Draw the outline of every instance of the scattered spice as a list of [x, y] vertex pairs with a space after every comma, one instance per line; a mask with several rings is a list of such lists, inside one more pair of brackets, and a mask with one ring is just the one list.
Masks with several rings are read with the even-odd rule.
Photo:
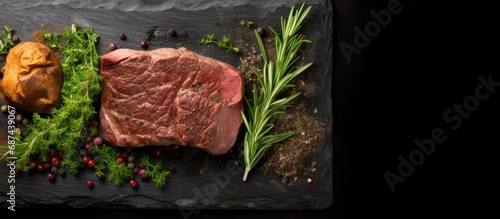
[[24, 118], [22, 114], [18, 114], [18, 116], [17, 114], [15, 118], [17, 122], [21, 122], [23, 119]]
[[5, 104], [1, 106], [1, 112], [6, 113], [8, 109], [8, 105], [6, 104]]
[[124, 33], [120, 33], [119, 36], [120, 39], [122, 40], [126, 40], [127, 38], [127, 37]]
[[161, 154], [161, 150], [159, 149], [155, 149], [153, 152], [154, 155], [156, 156], [160, 156]]
[[134, 188], [138, 187], [136, 186], [138, 185], [136, 180], [135, 179], [131, 179], [129, 182], [129, 185]]
[[173, 29], [168, 29], [167, 31], [167, 35], [171, 36], [172, 37], [176, 37], [177, 35], [176, 31]]
[[29, 119], [27, 118], [23, 118], [21, 122], [22, 124], [26, 126], [29, 125]]
[[57, 172], [59, 174], [57, 175], [64, 176], [65, 174], [65, 169], [63, 168], [59, 168]]
[[257, 33], [261, 36], [263, 36], [265, 33], [265, 29], [263, 27], [259, 27], [255, 30], [257, 30]]
[[51, 161], [52, 166], [56, 166], [56, 167], [60, 165], [60, 161], [58, 157], [53, 157], [52, 156]]
[[139, 169], [137, 174], [141, 179], [145, 179], [146, 178], [146, 174], [145, 169]]
[[130, 157], [129, 155], [127, 159], [128, 161], [129, 162], [134, 162], [135, 158], [135, 156], [134, 155], [130, 155]]
[[140, 44], [141, 47], [145, 49], [148, 47], [148, 43], [145, 41], [141, 41]]
[[95, 160], [91, 159], [90, 159], [87, 164], [89, 168], [90, 167], [93, 168], [94, 167], [96, 163]]
[[53, 173], [49, 173], [47, 176], [47, 178], [49, 181], [53, 181], [55, 179], [55, 175]]
[[17, 44], [21, 42], [20, 38], [18, 37], [20, 36], [14, 35], [12, 38], [12, 42], [15, 44]]
[[90, 157], [86, 155], [84, 155], [82, 159], [82, 163], [85, 164], [87, 164], [90, 159]]
[[174, 165], [170, 165], [169, 167], [168, 165], [168, 170], [171, 172], [175, 172], [176, 171], [176, 167]]
[[114, 43], [110, 43], [108, 46], [109, 50], [112, 51], [116, 50], [117, 49], [117, 45]]
[[89, 188], [93, 188], [94, 184], [92, 180], [87, 180], [86, 184]]

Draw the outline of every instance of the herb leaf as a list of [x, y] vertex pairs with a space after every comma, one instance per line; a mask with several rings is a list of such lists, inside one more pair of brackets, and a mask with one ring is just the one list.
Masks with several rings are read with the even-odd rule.
[[132, 170], [128, 168], [125, 164], [126, 163], [111, 162], [107, 164], [110, 171], [108, 178], [111, 182], [112, 181], [115, 186], [119, 186], [123, 185], [126, 181], [131, 179], [133, 178], [133, 174]]
[[4, 30], [2, 31], [2, 35], [0, 39], [0, 55], [7, 55], [9, 50], [14, 46], [14, 42], [12, 40], [13, 28], [6, 26], [4, 26]]
[[260, 86], [260, 91], [255, 84], [253, 90], [253, 101], [251, 102], [245, 97], [248, 110], [248, 114], [241, 112], [245, 126], [247, 130], [244, 139], [244, 157], [246, 168], [242, 181], [246, 181], [249, 172], [259, 161], [263, 156], [269, 147], [292, 136], [295, 132], [291, 131], [278, 134], [269, 134], [274, 127], [270, 122], [271, 118], [280, 114], [283, 114], [285, 109], [290, 106], [290, 101], [297, 97], [300, 93], [291, 94], [290, 96], [279, 99], [279, 95], [290, 88], [295, 87], [292, 83], [293, 79], [313, 64], [310, 62], [298, 68], [294, 68], [296, 61], [300, 58], [297, 55], [302, 43], [309, 43], [305, 36], [297, 33], [302, 22], [311, 9], [311, 5], [305, 8], [305, 3], [303, 3], [299, 10], [292, 6], [288, 19], [281, 18], [281, 24], [282, 32], [280, 37], [274, 29], [270, 28], [275, 36], [276, 50], [277, 57], [275, 62], [268, 60], [265, 54], [265, 48], [258, 32], [254, 30], [264, 63], [262, 74], [253, 68], [252, 69], [257, 76]]
[[215, 36], [215, 34], [207, 34], [200, 42], [200, 44], [206, 45], [210, 43], [215, 44], [220, 47], [228, 50], [227, 51], [227, 52], [232, 53], [238, 53], [239, 51], [239, 49], [233, 45], [231, 41], [228, 37], [224, 36], [222, 40], [218, 41]]
[[240, 23], [240, 25], [247, 27], [251, 27], [254, 26], [254, 22], [249, 20], [241, 20]]
[[161, 160], [157, 161], [158, 162], [154, 165], [150, 163], [148, 155], [143, 155], [142, 159], [141, 157], [141, 162], [145, 165], [146, 175], [148, 177], [158, 186], [156, 187], [162, 187], [166, 185], [166, 178], [170, 173], [170, 171], [163, 169], [163, 165]]

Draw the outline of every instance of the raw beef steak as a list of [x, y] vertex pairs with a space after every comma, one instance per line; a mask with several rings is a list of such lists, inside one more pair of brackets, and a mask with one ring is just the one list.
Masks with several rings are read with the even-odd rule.
[[143, 51], [127, 49], [118, 49], [101, 57], [101, 90], [100, 127], [103, 139], [112, 145], [119, 146], [136, 147], [150, 145], [169, 145], [173, 144], [200, 148], [211, 154], [224, 154], [234, 145], [242, 122], [240, 112], [244, 110], [242, 98], [243, 92], [243, 80], [239, 71], [226, 63], [198, 54], [182, 47], [178, 49], [164, 48], [148, 51]]

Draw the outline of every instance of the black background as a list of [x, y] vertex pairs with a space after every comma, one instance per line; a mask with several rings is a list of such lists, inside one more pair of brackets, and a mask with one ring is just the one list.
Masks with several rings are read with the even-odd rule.
[[[360, 53], [351, 55], [352, 60], [349, 64], [338, 46], [342, 41], [354, 46], [355, 33], [354, 26], [364, 30], [366, 24], [374, 19], [370, 14], [371, 10], [378, 11], [387, 9], [388, 0], [375, 1], [363, 0], [334, 0], [334, 7], [334, 81], [334, 165], [334, 202], [330, 208], [320, 211], [213, 211], [203, 210], [189, 218], [350, 218], [358, 216], [409, 218], [415, 216], [433, 217], [442, 216], [478, 216], [494, 213], [498, 203], [494, 186], [498, 185], [496, 155], [492, 150], [498, 147], [500, 118], [499, 113], [500, 87], [485, 100], [479, 102], [479, 107], [455, 130], [450, 130], [450, 125], [443, 120], [443, 114], [455, 104], [462, 104], [467, 97], [474, 94], [476, 88], [480, 83], [477, 78], [481, 76], [485, 78], [492, 74], [493, 81], [500, 81], [498, 70], [498, 50], [500, 38], [497, 33], [499, 17], [494, 6], [481, 3], [446, 1], [401, 0], [402, 12], [392, 16], [389, 25], [381, 30]], [[402, 182], [395, 185], [395, 192], [391, 191], [384, 177], [386, 170], [397, 174], [400, 154], [405, 158], [418, 147], [412, 141], [431, 137], [431, 130], [442, 127], [447, 133], [447, 141], [436, 145], [435, 151]], [[126, 218], [176, 218], [181, 216], [179, 211], [130, 211], [124, 210], [108, 211], [72, 210], [72, 216]]]
[[[480, 83], [477, 77], [492, 74], [493, 81], [500, 81], [498, 70], [498, 34], [494, 33], [498, 15], [492, 6], [476, 3], [406, 1], [401, 0], [402, 12], [393, 16], [389, 25], [380, 32], [360, 54], [352, 56], [352, 62], [348, 64], [337, 46], [336, 68], [334, 85], [335, 119], [337, 170], [335, 177], [337, 191], [336, 202], [333, 207], [335, 215], [343, 216], [364, 215], [405, 218], [415, 216], [425, 217], [479, 215], [493, 213], [494, 203], [488, 199], [495, 197], [493, 187], [499, 183], [495, 178], [496, 155], [492, 151], [499, 143], [499, 91], [492, 93], [488, 99], [480, 102], [478, 108], [455, 130], [449, 129], [450, 125], [443, 121], [443, 114], [455, 104], [462, 104], [467, 97], [474, 94], [476, 88]], [[431, 137], [431, 131], [435, 128], [444, 128], [448, 137], [446, 141], [437, 145], [434, 153], [426, 158], [403, 183], [397, 183], [392, 193], [383, 175], [386, 170], [397, 174], [399, 162], [397, 158], [400, 154], [407, 159], [409, 154], [418, 147], [412, 141]], [[338, 18], [337, 26], [338, 36], [336, 42], [353, 42], [353, 25], [364, 29], [366, 23], [373, 20], [368, 11], [387, 9], [387, 1], [359, 1], [359, 7], [353, 2], [336, 2]], [[351, 16], [344, 14], [347, 7], [354, 7]]]

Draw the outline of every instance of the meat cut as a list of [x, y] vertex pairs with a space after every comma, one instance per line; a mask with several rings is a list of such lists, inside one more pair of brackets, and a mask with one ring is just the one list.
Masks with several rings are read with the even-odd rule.
[[112, 145], [118, 146], [135, 147], [150, 145], [174, 145], [190, 146], [200, 148], [212, 154], [224, 154], [234, 145], [242, 122], [241, 113], [243, 109], [243, 80], [239, 71], [226, 63], [193, 52], [182, 47], [178, 49], [164, 48], [148, 51], [143, 51], [127, 49], [118, 49], [101, 57], [101, 92], [100, 127], [103, 139]]
[[137, 147], [151, 145], [180, 145], [200, 148], [214, 155], [227, 153], [235, 143], [242, 121], [240, 112], [244, 110], [243, 101], [243, 79], [241, 73], [229, 64], [192, 52], [183, 47], [178, 49], [164, 48], [147, 51], [127, 49], [117, 49], [101, 57], [101, 106], [99, 114], [101, 135], [105, 141], [114, 146]]

